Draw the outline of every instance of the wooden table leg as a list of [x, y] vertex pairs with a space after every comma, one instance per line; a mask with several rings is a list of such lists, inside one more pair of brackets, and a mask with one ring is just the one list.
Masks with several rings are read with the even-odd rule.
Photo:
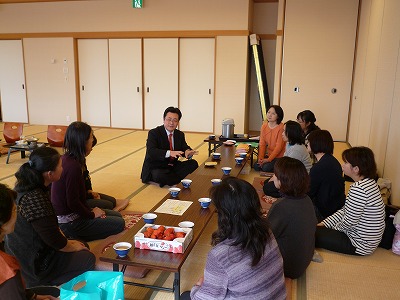
[[113, 271], [118, 272], [119, 272], [119, 265], [115, 263], [113, 263]]
[[11, 148], [9, 148], [8, 153], [7, 159], [6, 160], [6, 164], [10, 163], [9, 162], [9, 160], [11, 152]]
[[180, 298], [180, 272], [176, 272], [178, 273], [175, 273], [174, 286], [173, 285], [174, 293], [174, 298], [175, 300], [179, 300]]

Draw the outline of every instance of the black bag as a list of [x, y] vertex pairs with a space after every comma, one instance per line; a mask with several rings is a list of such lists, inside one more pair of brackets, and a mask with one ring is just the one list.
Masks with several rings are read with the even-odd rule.
[[396, 229], [393, 223], [393, 218], [389, 217], [392, 215], [393, 217], [399, 210], [399, 208], [394, 206], [389, 205], [385, 205], [385, 214], [386, 212], [385, 221], [385, 229], [383, 234], [382, 239], [379, 245], [379, 247], [386, 249], [391, 249], [392, 247], [393, 240]]

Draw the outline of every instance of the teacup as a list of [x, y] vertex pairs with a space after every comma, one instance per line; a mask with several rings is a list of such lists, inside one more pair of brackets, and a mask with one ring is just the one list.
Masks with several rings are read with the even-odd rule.
[[211, 182], [213, 186], [216, 186], [220, 184], [222, 180], [217, 178], [213, 179], [211, 179]]
[[240, 157], [236, 157], [235, 160], [237, 165], [238, 164], [239, 165], [243, 162], [244, 158]]
[[120, 242], [115, 244], [114, 243], [113, 247], [117, 255], [122, 258], [123, 257], [125, 257], [129, 252], [132, 246], [133, 245], [127, 242]]
[[157, 215], [153, 213], [145, 213], [147, 214], [143, 214], [142, 217], [145, 223], [150, 224], [154, 224], [157, 217]]
[[231, 171], [232, 168], [230, 167], [223, 167], [221, 168], [222, 170], [224, 175], [229, 175]]
[[179, 223], [178, 226], [182, 228], [192, 228], [194, 225], [194, 223], [190, 221], [183, 221]]
[[242, 158], [246, 158], [247, 154], [246, 152], [242, 153], [239, 153], [239, 156]]
[[221, 157], [221, 153], [214, 153], [216, 152], [212, 153], [212, 156], [214, 160], [219, 160]]
[[211, 202], [211, 199], [209, 198], [201, 198], [197, 201], [199, 201], [202, 208], [208, 208]]
[[169, 191], [172, 197], [175, 197], [173, 198], [177, 197], [181, 189], [176, 187], [171, 187], [173, 188], [169, 188]]
[[181, 182], [184, 188], [189, 188], [192, 182], [192, 180], [188, 179], [182, 179]]

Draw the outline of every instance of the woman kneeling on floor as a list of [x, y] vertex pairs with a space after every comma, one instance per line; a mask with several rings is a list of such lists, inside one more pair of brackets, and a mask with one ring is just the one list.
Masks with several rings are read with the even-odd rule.
[[315, 241], [315, 233], [317, 221], [313, 205], [311, 199], [306, 195], [309, 185], [309, 176], [303, 163], [296, 159], [289, 157], [283, 157], [276, 162], [274, 169], [274, 175], [272, 179], [275, 185], [283, 196], [274, 202], [267, 216], [272, 231], [278, 243], [284, 262], [284, 270], [285, 276], [294, 279], [300, 277], [304, 272], [313, 258]]
[[213, 247], [208, 255], [204, 274], [192, 289], [189, 297], [189, 292], [183, 293], [181, 299], [286, 299], [286, 294], [282, 260], [276, 241], [269, 229], [267, 220], [263, 217], [258, 195], [253, 186], [247, 182], [233, 177], [227, 177], [222, 183], [211, 190], [211, 198], [216, 207], [218, 214], [218, 229], [212, 235], [212, 241]]
[[0, 271], [0, 299], [25, 300], [30, 300], [34, 299], [41, 300], [56, 300], [60, 293], [58, 288], [54, 287], [40, 287], [41, 292], [31, 289], [25, 289], [25, 287], [21, 276], [20, 267], [15, 257], [4, 253], [3, 242], [6, 235], [12, 233], [14, 229], [17, 216], [17, 208], [14, 202], [16, 198], [17, 193], [9, 188], [5, 185], [0, 183]]
[[86, 202], [87, 198], [87, 193], [83, 171], [85, 170], [86, 162], [86, 156], [90, 154], [93, 146], [93, 132], [91, 126], [83, 122], [73, 122], [67, 128], [64, 141], [64, 147], [65, 153], [62, 157], [62, 163], [63, 171], [60, 180], [52, 184], [51, 197], [52, 203], [57, 215], [59, 226], [67, 237], [79, 239], [86, 241], [101, 239], [120, 232], [124, 229], [125, 223], [120, 213], [112, 210], [102, 209], [98, 207], [90, 208]]
[[82, 242], [75, 240], [68, 240], [62, 233], [57, 223], [57, 219], [50, 200], [48, 186], [60, 178], [62, 170], [60, 155], [55, 149], [48, 147], [43, 147], [35, 150], [31, 153], [29, 161], [23, 164], [15, 175], [17, 179], [15, 189], [18, 193], [16, 201], [18, 213], [14, 232], [5, 237], [5, 249], [7, 253], [16, 257], [21, 267], [22, 276], [28, 288], [29, 287], [43, 285], [59, 285], [86, 271], [94, 269], [95, 257]]
[[[129, 203], [129, 199], [117, 199], [112, 196], [94, 191], [92, 185], [91, 178], [86, 163], [83, 166], [83, 177], [84, 177], [87, 196], [86, 204], [91, 208], [100, 207], [98, 208], [119, 211], [123, 210]], [[92, 149], [97, 143], [97, 139], [93, 133]]]
[[342, 167], [344, 174], [352, 178], [354, 182], [350, 187], [344, 206], [334, 214], [328, 217], [318, 224], [316, 235], [316, 247], [346, 254], [357, 255], [365, 255], [372, 254], [378, 246], [381, 240], [385, 226], [385, 210], [384, 205], [379, 188], [375, 180], [377, 173], [377, 168], [372, 150], [366, 147], [354, 147], [343, 151], [342, 156], [343, 162]]

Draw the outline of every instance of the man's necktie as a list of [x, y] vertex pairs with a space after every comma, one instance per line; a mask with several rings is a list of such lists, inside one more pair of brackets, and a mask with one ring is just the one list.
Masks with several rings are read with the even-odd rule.
[[[173, 147], [172, 138], [173, 134], [171, 132], [168, 136], [169, 143], [170, 149], [170, 151], [173, 151]], [[174, 157], [170, 156], [170, 161], [172, 162], [174, 159]]]

